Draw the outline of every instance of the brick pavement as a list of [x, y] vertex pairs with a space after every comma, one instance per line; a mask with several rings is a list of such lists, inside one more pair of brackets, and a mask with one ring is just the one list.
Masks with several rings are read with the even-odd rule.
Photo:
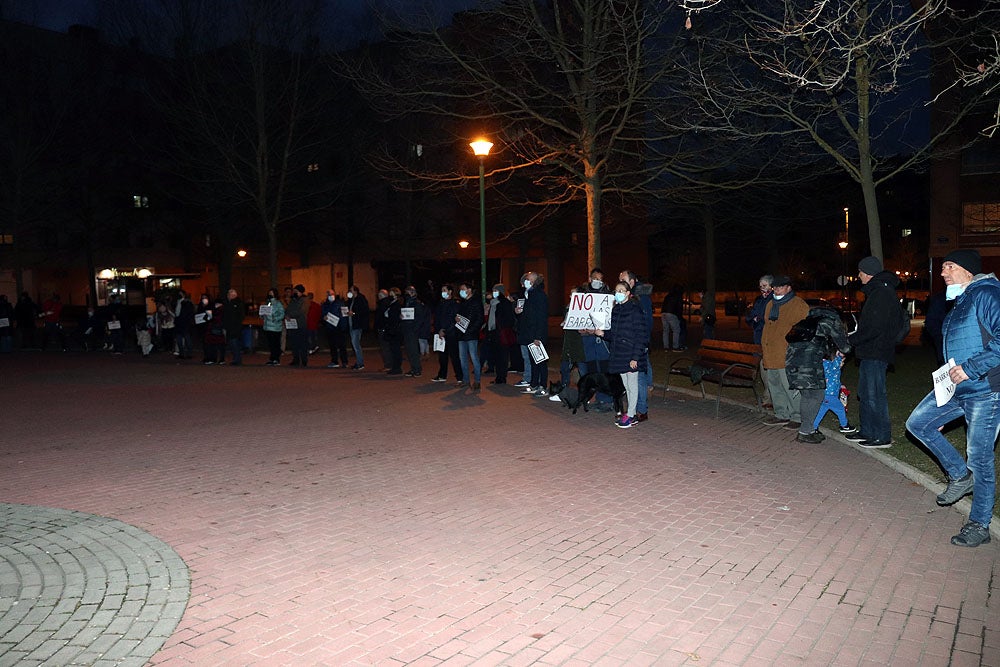
[[617, 430], [606, 413], [571, 414], [552, 402], [516, 394], [512, 387], [486, 387], [479, 397], [425, 381], [322, 369], [264, 368], [258, 354], [243, 368], [178, 366], [172, 360], [48, 353], [0, 358], [5, 413], [0, 501], [94, 514], [148, 532], [177, 552], [190, 570], [190, 600], [176, 629], [150, 661], [154, 665], [520, 665], [1000, 664], [1000, 617], [996, 605], [997, 543], [967, 551], [947, 544], [965, 519], [955, 510], [936, 508], [932, 492], [833, 437], [820, 447], [796, 444], [792, 432], [760, 426], [752, 412], [727, 406], [715, 421], [711, 404], [673, 393], [665, 404], [654, 398], [650, 421], [635, 429]]

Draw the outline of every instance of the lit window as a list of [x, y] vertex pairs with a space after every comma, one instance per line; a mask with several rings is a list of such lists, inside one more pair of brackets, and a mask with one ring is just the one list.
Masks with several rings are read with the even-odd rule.
[[1000, 232], [1000, 203], [965, 203], [963, 207], [963, 233], [993, 233]]
[[902, 231], [901, 236], [905, 238], [912, 235], [912, 229], [908, 229], [904, 228]]
[[133, 195], [133, 204], [134, 208], [148, 208], [148, 197], [140, 195]]

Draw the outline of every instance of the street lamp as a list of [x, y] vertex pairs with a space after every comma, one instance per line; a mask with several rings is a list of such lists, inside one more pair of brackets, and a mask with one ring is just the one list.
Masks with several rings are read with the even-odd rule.
[[[247, 297], [246, 292], [246, 273], [245, 262], [240, 262], [241, 284], [241, 290], [240, 294], [242, 299], [245, 301]], [[248, 254], [246, 249], [241, 248], [237, 250], [236, 254], [241, 260], [245, 260]]]
[[488, 156], [493, 144], [485, 139], [477, 139], [469, 144], [475, 154], [479, 159], [479, 179], [480, 201], [480, 235], [481, 287], [481, 298], [485, 298], [486, 290], [486, 250], [485, 227], [485, 205], [484, 166], [485, 158]]
[[842, 308], [846, 310], [849, 309], [848, 291], [847, 286], [850, 280], [847, 274], [847, 250], [849, 245], [845, 231], [838, 243], [838, 247], [840, 248], [842, 257], [842, 273], [840, 279], [841, 284], [843, 288], [843, 301]]

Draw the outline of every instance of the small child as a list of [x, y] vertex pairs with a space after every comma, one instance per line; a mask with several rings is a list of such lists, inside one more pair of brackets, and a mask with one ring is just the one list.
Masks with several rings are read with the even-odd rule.
[[838, 418], [841, 433], [848, 434], [857, 430], [849, 424], [846, 413], [846, 409], [840, 398], [841, 382], [841, 371], [844, 361], [844, 357], [839, 351], [835, 351], [832, 359], [824, 358], [823, 363], [825, 383], [824, 399], [813, 424], [813, 431], [817, 430], [823, 418], [828, 411], [832, 411]]

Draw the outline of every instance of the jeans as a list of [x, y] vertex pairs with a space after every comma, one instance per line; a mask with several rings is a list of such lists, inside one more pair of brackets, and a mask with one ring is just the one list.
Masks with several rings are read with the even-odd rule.
[[889, 415], [886, 382], [887, 362], [873, 359], [861, 359], [859, 368], [858, 395], [860, 404], [859, 413], [859, 433], [866, 436], [871, 440], [886, 442], [891, 441], [891, 425]]
[[356, 364], [359, 366], [364, 366], [364, 358], [361, 345], [361, 341], [362, 331], [359, 329], [351, 329], [350, 332], [351, 343], [353, 348], [356, 360]]
[[228, 346], [232, 356], [232, 363], [238, 365], [242, 363], [242, 337], [238, 331], [236, 334], [231, 336], [228, 340]]
[[648, 388], [653, 385], [652, 368], [647, 351], [645, 354], [646, 358], [646, 371], [638, 373], [638, 382], [636, 411], [641, 414], [646, 414], [648, 411]]
[[532, 360], [531, 355], [526, 345], [520, 345], [520, 349], [523, 362], [523, 380], [530, 384], [532, 380]]
[[189, 329], [184, 331], [176, 333], [176, 341], [178, 353], [180, 358], [190, 358], [193, 350], [192, 336]]
[[577, 366], [578, 373], [581, 378], [588, 373], [587, 363], [583, 361], [574, 362], [568, 359], [562, 359], [560, 366], [560, 380], [562, 384], [568, 386], [570, 382], [572, 369], [574, 364]]
[[[481, 379], [481, 366], [478, 353], [478, 340], [460, 340], [458, 343], [463, 379], [467, 382], [471, 382], [473, 377], [475, 383], [479, 383]], [[470, 357], [472, 362], [472, 373], [469, 367]]]
[[[996, 481], [995, 476], [994, 449], [997, 436], [1000, 431], [1000, 392], [989, 392], [967, 397], [956, 395], [944, 406], [937, 407], [933, 390], [913, 410], [906, 422], [906, 428], [932, 452], [952, 481], [965, 476], [967, 470], [972, 471], [974, 482], [970, 520], [985, 526], [989, 525], [993, 511]], [[966, 460], [937, 429], [963, 415], [967, 423]]]

